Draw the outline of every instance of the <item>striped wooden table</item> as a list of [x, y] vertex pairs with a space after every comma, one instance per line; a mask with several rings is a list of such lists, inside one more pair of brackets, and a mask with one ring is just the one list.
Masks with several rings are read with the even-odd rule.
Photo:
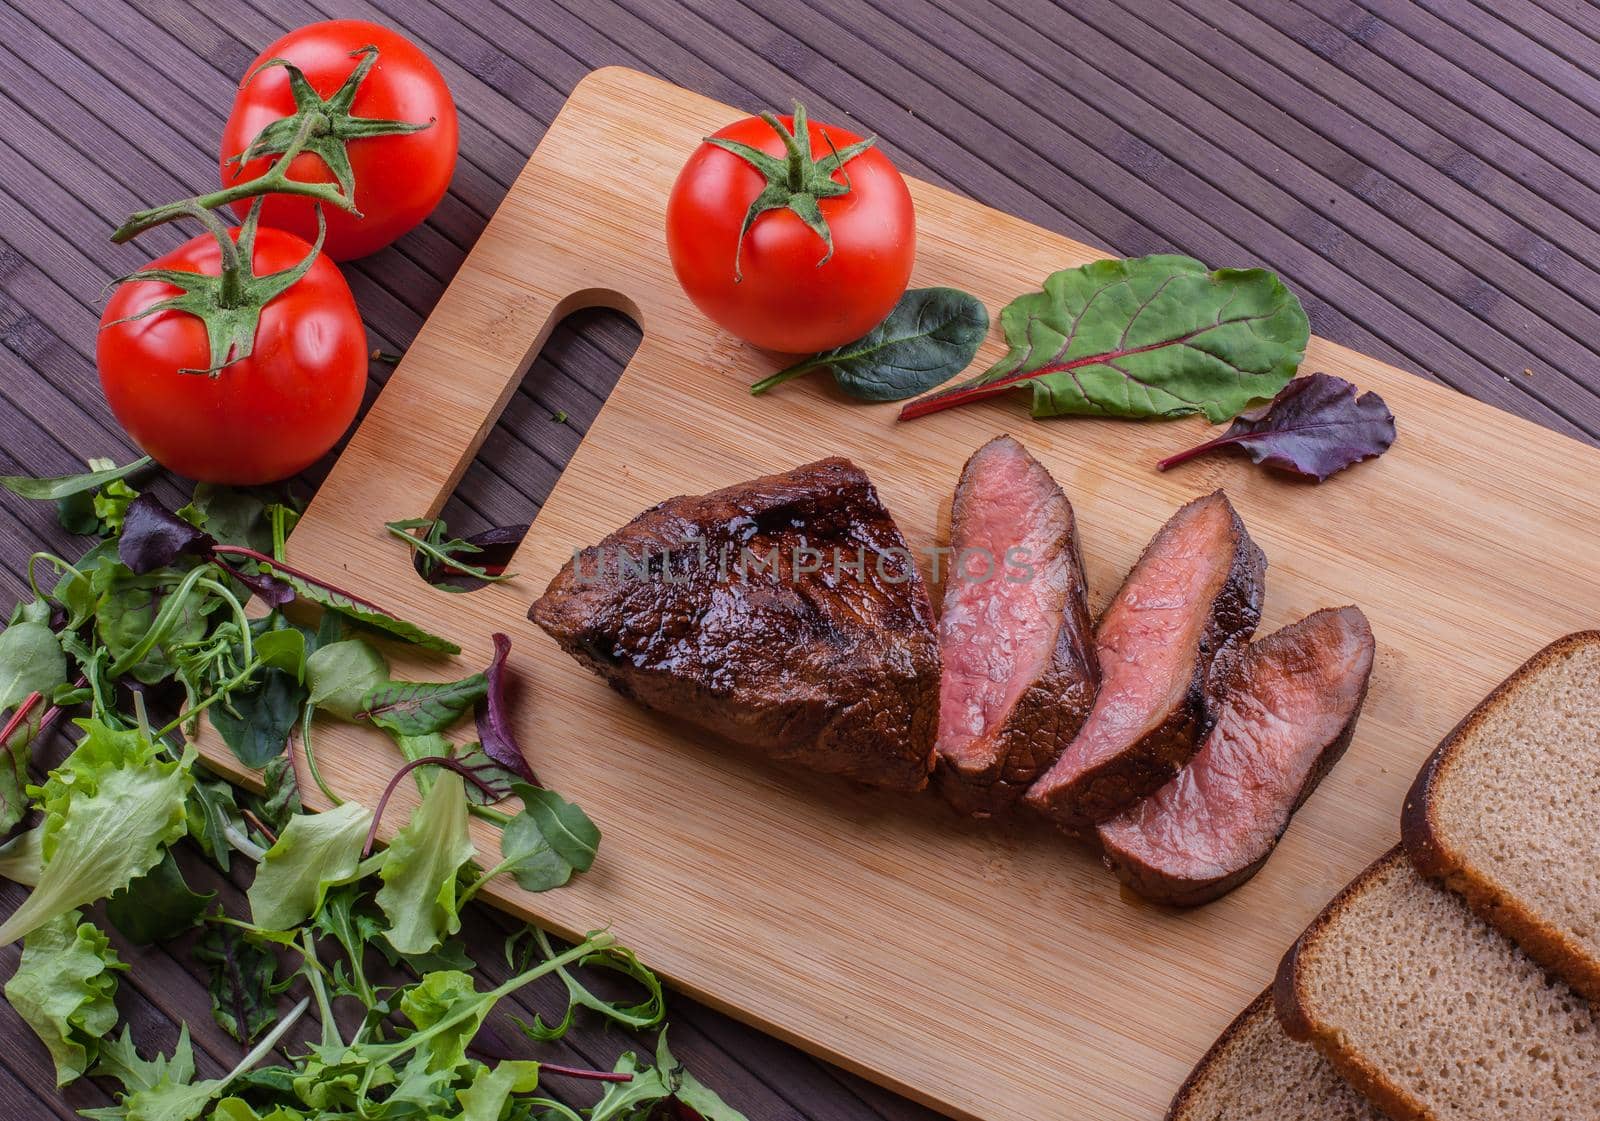
[[[445, 73], [462, 111], [461, 161], [450, 195], [422, 230], [347, 270], [376, 348], [403, 351], [572, 86], [592, 67], [624, 63], [751, 109], [804, 98], [815, 115], [875, 132], [904, 169], [1073, 236], [1127, 254], [1176, 249], [1217, 264], [1269, 264], [1303, 296], [1316, 331], [1587, 441], [1600, 438], [1600, 377], [1591, 343], [1600, 336], [1600, 121], [1600, 10], [1583, 0], [1078, 0], [1055, 6], [1043, 0], [817, 0], [770, 15], [756, 0], [479, 0], [449, 5], [361, 0], [7, 0], [0, 24], [0, 471], [69, 472], [87, 456], [133, 454], [99, 399], [92, 349], [105, 284], [180, 240], [173, 229], [152, 231], [135, 247], [110, 247], [105, 235], [126, 212], [212, 184], [217, 135], [236, 80], [259, 47], [294, 25], [342, 14], [386, 21], [425, 46]], [[598, 409], [638, 334], [616, 315], [582, 313], [556, 332], [446, 510], [457, 529], [529, 521]], [[673, 1002], [673, 1049], [752, 1118], [925, 1118], [926, 1112], [680, 998]], [[229, 1068], [240, 1050], [216, 1025], [183, 943], [123, 955], [134, 963], [119, 1001], [141, 1042], [170, 1047], [180, 1021], [190, 1024], [204, 1076]], [[0, 1054], [0, 1116], [65, 1116], [108, 1099], [88, 1081], [57, 1095], [46, 1055], [2, 1002], [0, 1028], [15, 1044]], [[28, 555], [41, 546], [72, 552], [48, 506], [0, 502], [0, 561], [20, 589]], [[494, 973], [507, 920], [480, 909], [466, 927], [475, 955]], [[592, 1028], [571, 1036], [571, 1060], [604, 1066], [631, 1040]], [[189, 859], [189, 875], [240, 909], [241, 884]], [[0, 973], [9, 974], [18, 950], [0, 950]], [[388, 367], [373, 365], [369, 394], [380, 387]], [[5, 885], [0, 908], [13, 907], [21, 892]]]

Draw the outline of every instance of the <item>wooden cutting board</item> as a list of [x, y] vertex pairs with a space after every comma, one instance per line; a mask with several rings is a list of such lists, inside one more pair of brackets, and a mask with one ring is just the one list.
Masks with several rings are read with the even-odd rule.
[[[1596, 546], [1600, 452], [1326, 341], [1313, 340], [1304, 370], [1329, 370], [1382, 393], [1399, 419], [1400, 441], [1388, 455], [1315, 487], [1276, 479], [1242, 459], [1218, 458], [1159, 475], [1153, 462], [1206, 436], [1203, 422], [1031, 421], [1022, 395], [901, 425], [893, 407], [850, 403], [817, 377], [753, 399], [745, 387], [778, 364], [699, 317], [675, 284], [661, 238], [668, 187], [695, 143], [740, 112], [635, 72], [606, 68], [578, 85], [294, 533], [288, 558], [461, 642], [458, 661], [398, 656], [397, 673], [446, 678], [486, 664], [493, 630], [513, 637], [520, 737], [542, 777], [586, 808], [606, 835], [595, 869], [557, 893], [525, 895], [507, 881], [486, 892], [501, 907], [569, 934], [608, 924], [649, 963], [696, 997], [956, 1117], [1154, 1119], [1220, 1028], [1270, 979], [1281, 953], [1328, 896], [1395, 840], [1401, 797], [1426, 751], [1493, 684], [1547, 639], [1600, 621], [1600, 550]], [[930, 547], [963, 459], [987, 438], [1009, 429], [1049, 466], [1075, 503], [1097, 609], [1155, 529], [1186, 499], [1223, 485], [1271, 561], [1263, 632], [1325, 605], [1357, 602], [1370, 615], [1380, 651], [1365, 714], [1348, 755], [1308, 803], [1263, 873], [1220, 903], [1185, 913], [1134, 903], [1096, 861], [1038, 828], [987, 828], [957, 821], [932, 798], [894, 799], [760, 763], [628, 703], [566, 657], [525, 618], [528, 606], [570, 554], [664, 497], [712, 489], [829, 454], [850, 455], [870, 474], [914, 549]], [[382, 522], [437, 512], [556, 321], [589, 304], [620, 308], [638, 320], [644, 340], [510, 566], [519, 579], [460, 596], [426, 587]], [[912, 182], [920, 229], [915, 285], [955, 285], [980, 295], [992, 312], [1054, 271], [1104, 254], [933, 186]], [[381, 734], [319, 726], [318, 760], [337, 790], [372, 804], [399, 757]], [[480, 851], [498, 852], [493, 829], [476, 829]], [[979, 369], [1001, 353], [997, 331], [979, 358]], [[234, 771], [225, 749], [209, 758]]]

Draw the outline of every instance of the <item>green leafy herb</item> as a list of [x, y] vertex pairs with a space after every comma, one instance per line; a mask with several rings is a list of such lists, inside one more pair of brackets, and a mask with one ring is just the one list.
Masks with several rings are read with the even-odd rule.
[[131, 943], [146, 945], [171, 940], [200, 923], [208, 903], [216, 896], [212, 891], [202, 894], [191, 891], [169, 849], [151, 870], [108, 898], [106, 909], [107, 918]]
[[[529, 1038], [539, 1042], [549, 1042], [562, 1038], [570, 1030], [579, 1008], [586, 1008], [613, 1022], [633, 1030], [645, 1030], [658, 1026], [665, 1017], [665, 998], [659, 979], [641, 964], [633, 953], [625, 948], [613, 945], [583, 955], [577, 962], [578, 967], [595, 969], [619, 975], [637, 983], [644, 989], [643, 998], [636, 1000], [604, 1000], [581, 982], [564, 962], [555, 969], [567, 990], [568, 1004], [561, 1020], [553, 1025], [545, 1024], [537, 1014], [531, 1024], [514, 1018], [517, 1025]], [[555, 961], [565, 956], [556, 954], [547, 934], [540, 930], [534, 929], [511, 936], [506, 945], [506, 959], [515, 969], [527, 969], [534, 960]]]
[[48, 626], [35, 622], [24, 621], [13, 624], [0, 633], [0, 710], [13, 709], [34, 692], [48, 696], [67, 681], [66, 661], [56, 636]]
[[[153, 464], [153, 460], [148, 456], [143, 456], [119, 467], [106, 460], [91, 461], [92, 470], [86, 472], [54, 477], [6, 476], [0, 477], [0, 485], [24, 498], [35, 500], [57, 500], [96, 489], [109, 482], [124, 479]], [[100, 463], [108, 466], [93, 466]]]
[[537, 823], [539, 830], [555, 852], [579, 871], [586, 871], [592, 865], [601, 837], [600, 831], [579, 807], [565, 800], [553, 790], [518, 783], [512, 790], [525, 801], [524, 813]]
[[254, 683], [231, 694], [225, 703], [211, 709], [211, 721], [221, 737], [243, 765], [252, 769], [261, 769], [284, 754], [292, 730], [299, 718], [308, 693], [292, 674], [276, 668], [265, 668]]
[[47, 1046], [56, 1067], [57, 1087], [70, 1083], [87, 1071], [98, 1051], [101, 1038], [110, 1032], [118, 1019], [113, 997], [117, 985], [116, 973], [127, 969], [110, 947], [105, 935], [75, 911], [68, 911], [35, 928], [26, 937], [17, 971], [4, 988], [6, 1000]]
[[1000, 314], [1009, 349], [1007, 356], [978, 378], [907, 404], [900, 416], [909, 419], [1023, 388], [1030, 392], [1034, 417], [1074, 414], [1130, 418], [1171, 417], [1200, 412], [1216, 424], [1277, 393], [1294, 376], [1309, 338], [1309, 323], [1299, 301], [1274, 273], [1261, 269], [1207, 271], [1200, 262], [1181, 256], [1159, 255], [1125, 260], [1106, 260], [1052, 274], [1041, 291], [1014, 299]]
[[208, 968], [208, 992], [211, 998], [213, 1017], [222, 1028], [240, 1042], [250, 1043], [277, 1020], [276, 996], [290, 983], [278, 977], [278, 959], [270, 944], [254, 939], [246, 932], [228, 925], [212, 925], [193, 950], [194, 958]]
[[417, 682], [391, 681], [370, 690], [362, 700], [361, 716], [397, 735], [421, 736], [444, 731], [469, 711], [487, 692], [487, 678], [482, 672], [455, 681], [445, 682]]
[[375, 900], [391, 923], [385, 937], [400, 953], [421, 954], [432, 950], [445, 938], [460, 929], [457, 896], [457, 875], [476, 851], [467, 831], [467, 803], [461, 775], [447, 771], [438, 777], [410, 820], [391, 840], [379, 876], [384, 883]]
[[466, 576], [481, 581], [496, 582], [514, 579], [514, 574], [503, 572], [491, 572], [488, 568], [475, 565], [464, 559], [484, 552], [482, 546], [470, 540], [451, 536], [443, 518], [419, 518], [389, 522], [384, 525], [389, 533], [405, 543], [411, 550], [422, 558], [422, 576], [431, 581], [442, 575]]
[[193, 778], [186, 763], [158, 758], [158, 750], [138, 731], [118, 731], [93, 721], [80, 721], [86, 735], [61, 767], [51, 772], [38, 795], [45, 812], [40, 848], [43, 864], [36, 888], [0, 928], [0, 945], [10, 943], [61, 914], [110, 895], [160, 862], [163, 849], [186, 832], [184, 803]]
[[241, 547], [218, 546], [215, 553], [226, 556], [244, 556], [255, 562], [258, 571], [271, 576], [289, 586], [299, 597], [371, 628], [425, 649], [452, 654], [460, 653], [460, 647], [448, 639], [432, 634], [409, 622], [399, 618], [370, 602], [322, 583], [303, 573], [269, 557]]
[[369, 644], [359, 639], [348, 639], [321, 646], [308, 657], [306, 669], [310, 703], [322, 710], [346, 720], [358, 720], [367, 696], [389, 680], [389, 667], [382, 654]]
[[291, 930], [316, 915], [329, 888], [353, 881], [360, 876], [361, 855], [372, 813], [358, 804], [347, 802], [325, 813], [293, 817], [276, 843], [265, 853], [247, 895], [254, 924], [268, 930]]
[[907, 289], [889, 315], [861, 339], [807, 358], [752, 385], [751, 394], [760, 394], [799, 375], [825, 368], [830, 369], [840, 389], [852, 397], [875, 402], [898, 401], [918, 395], [961, 373], [971, 362], [988, 331], [989, 317], [982, 303], [970, 294], [950, 288]]

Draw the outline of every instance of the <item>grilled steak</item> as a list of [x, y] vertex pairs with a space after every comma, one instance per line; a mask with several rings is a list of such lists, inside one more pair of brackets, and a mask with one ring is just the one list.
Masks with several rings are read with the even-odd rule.
[[1082, 834], [1166, 783], [1195, 751], [1211, 720], [1205, 683], [1214, 661], [1250, 636], [1259, 620], [1266, 561], [1223, 493], [1219, 491], [1188, 503], [1168, 521], [1147, 547], [1097, 625], [1095, 640], [1102, 681], [1094, 705], [1079, 732], [1054, 765], [1027, 791], [1026, 802], [1069, 831]]
[[956, 809], [981, 817], [1007, 809], [1056, 758], [1078, 729], [1092, 702], [1099, 671], [1092, 650], [1092, 629], [1072, 507], [1047, 470], [1010, 436], [1000, 436], [978, 449], [965, 466], [952, 503], [950, 568], [939, 626], [942, 673], [937, 743], [937, 783]]
[[901, 534], [861, 469], [835, 457], [700, 496], [673, 498], [646, 512], [564, 566], [529, 615], [567, 651], [629, 698], [779, 759], [900, 791], [920, 790], [931, 768], [940, 663], [929, 598]]
[[1215, 723], [1198, 753], [1164, 788], [1098, 828], [1106, 862], [1131, 889], [1158, 902], [1193, 906], [1219, 897], [1250, 878], [1267, 859], [1297, 809], [1345, 751], [1364, 700], [1374, 657], [1374, 640], [1366, 618], [1357, 607], [1321, 610], [1250, 645], [1227, 670], [1228, 683]]

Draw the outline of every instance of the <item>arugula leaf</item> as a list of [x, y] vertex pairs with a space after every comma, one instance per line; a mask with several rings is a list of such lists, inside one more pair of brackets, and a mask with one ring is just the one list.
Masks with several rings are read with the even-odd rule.
[[46, 1045], [54, 1062], [58, 1087], [68, 1084], [86, 1072], [96, 1056], [100, 1039], [111, 1031], [118, 1019], [113, 997], [117, 984], [115, 973], [126, 969], [103, 933], [73, 910], [58, 916], [27, 934], [17, 971], [4, 987], [6, 1000]]
[[299, 815], [291, 819], [276, 843], [264, 854], [247, 894], [253, 923], [268, 930], [291, 930], [316, 914], [330, 888], [358, 879], [362, 873], [361, 856], [372, 814], [358, 803], [348, 802], [323, 813]]
[[1320, 482], [1361, 460], [1381, 455], [1395, 442], [1395, 418], [1379, 395], [1370, 391], [1358, 397], [1354, 384], [1322, 372], [1294, 379], [1266, 405], [1240, 415], [1224, 435], [1158, 462], [1161, 471], [1213, 451], [1231, 449], [1246, 452], [1255, 463]]
[[362, 699], [362, 710], [358, 715], [397, 735], [421, 736], [443, 731], [452, 725], [487, 692], [487, 680], [484, 674], [477, 673], [456, 681], [440, 682], [391, 681], [370, 690]]
[[379, 875], [384, 884], [374, 898], [391, 924], [385, 938], [400, 953], [417, 954], [431, 951], [446, 937], [460, 931], [457, 897], [457, 875], [476, 852], [467, 830], [467, 804], [462, 777], [451, 770], [441, 772], [407, 824], [391, 840]]
[[41, 841], [43, 865], [36, 888], [0, 928], [0, 945], [8, 944], [61, 914], [110, 895], [153, 867], [161, 858], [162, 850], [186, 831], [184, 802], [192, 783], [188, 755], [181, 761], [167, 761], [139, 731], [116, 731], [96, 721], [78, 721], [86, 735], [61, 767], [51, 772], [37, 794], [45, 811]]
[[261, 769], [283, 754], [287, 746], [290, 733], [299, 718], [308, 693], [293, 675], [277, 668], [264, 668], [256, 681], [231, 693], [223, 704], [214, 705], [210, 711], [212, 725], [242, 764], [252, 769]]
[[1202, 412], [1215, 424], [1231, 418], [1254, 402], [1272, 397], [1294, 375], [1309, 339], [1309, 323], [1299, 301], [1274, 273], [1261, 269], [1221, 269], [1209, 272], [1199, 261], [1172, 254], [1123, 260], [1104, 260], [1052, 274], [1040, 291], [1015, 298], [1000, 314], [1009, 349], [1007, 356], [979, 377], [911, 403], [899, 415], [904, 420], [1005, 393], [1015, 386], [1030, 391], [1035, 418], [1074, 414], [1130, 418], [1169, 417]]
[[375, 647], [360, 639], [347, 639], [320, 646], [307, 658], [306, 675], [309, 688], [309, 701], [318, 708], [348, 721], [358, 720], [366, 696], [389, 680], [389, 667], [384, 657]]
[[[665, 995], [659, 978], [639, 961], [632, 951], [614, 944], [581, 956], [577, 965], [619, 974], [644, 987], [644, 997], [631, 1003], [602, 999], [581, 982], [564, 964], [555, 969], [567, 990], [568, 1003], [561, 1020], [552, 1025], [546, 1024], [537, 1012], [531, 1024], [513, 1016], [513, 1021], [525, 1035], [536, 1042], [552, 1042], [565, 1036], [572, 1026], [579, 1008], [588, 1008], [609, 1020], [632, 1030], [644, 1030], [658, 1026], [665, 1017]], [[525, 970], [538, 952], [546, 963], [568, 955], [556, 955], [547, 933], [537, 928], [526, 928], [508, 938], [505, 951], [507, 963]], [[532, 942], [532, 948], [524, 948], [523, 942]]]
[[143, 456], [122, 466], [109, 466], [85, 472], [54, 477], [38, 478], [27, 476], [0, 476], [0, 485], [24, 498], [35, 500], [57, 500], [76, 494], [93, 490], [109, 482], [126, 478], [153, 464], [150, 456]]
[[196, 893], [190, 889], [169, 849], [154, 868], [109, 897], [106, 908], [107, 919], [135, 945], [147, 945], [172, 939], [200, 923], [207, 905], [215, 896], [214, 892]]
[[[499, 582], [514, 579], [514, 574], [491, 570], [486, 566], [469, 563], [464, 557], [482, 553], [484, 548], [471, 539], [451, 538], [443, 518], [415, 518], [384, 523], [386, 530], [407, 545], [415, 555], [415, 562], [420, 574], [431, 583], [438, 583], [442, 577], [463, 577], [482, 582]], [[414, 530], [423, 530], [422, 537], [416, 536]]]
[[721, 1098], [698, 1081], [670, 1054], [664, 1028], [658, 1037], [655, 1067], [642, 1066], [633, 1052], [623, 1053], [614, 1069], [632, 1076], [629, 1082], [610, 1084], [601, 1099], [588, 1113], [588, 1121], [636, 1121], [657, 1116], [696, 1117], [704, 1121], [746, 1121], [744, 1115], [726, 1104]]
[[278, 958], [268, 945], [264, 945], [236, 927], [214, 924], [192, 950], [193, 957], [208, 968], [208, 989], [215, 1021], [235, 1039], [249, 1044], [278, 1019], [275, 996], [289, 983], [278, 979]]
[[512, 1094], [531, 1092], [539, 1087], [540, 1063], [532, 1061], [510, 1060], [480, 1070], [470, 1085], [456, 1094], [463, 1111], [459, 1115], [460, 1121], [499, 1121]]
[[475, 708], [475, 722], [482, 749], [494, 762], [534, 785], [538, 781], [516, 738], [509, 714], [506, 665], [511, 647], [509, 636], [498, 632], [492, 635], [495, 654], [485, 672], [487, 692]]
[[860, 339], [813, 356], [757, 382], [751, 388], [751, 394], [760, 394], [792, 378], [819, 369], [830, 369], [839, 388], [851, 397], [874, 402], [900, 401], [924, 392], [957, 375], [971, 363], [989, 328], [988, 311], [976, 297], [953, 288], [907, 289], [887, 317]]
[[579, 806], [567, 801], [554, 791], [525, 784], [516, 784], [512, 791], [524, 800], [524, 811], [535, 823], [554, 851], [579, 871], [587, 871], [593, 863], [601, 837], [600, 831]]

